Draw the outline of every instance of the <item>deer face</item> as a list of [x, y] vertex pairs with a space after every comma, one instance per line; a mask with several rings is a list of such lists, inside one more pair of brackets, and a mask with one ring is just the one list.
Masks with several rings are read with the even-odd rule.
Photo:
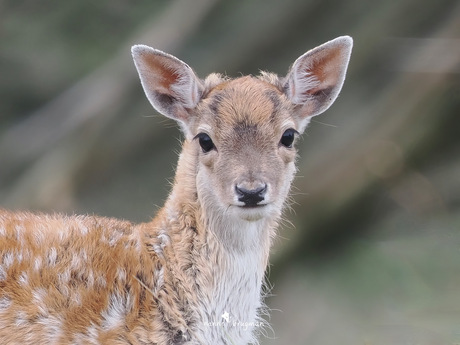
[[298, 124], [292, 116], [292, 106], [283, 93], [270, 83], [253, 77], [243, 77], [238, 79], [223, 82], [209, 92], [197, 108], [197, 121], [193, 129], [193, 144], [198, 152], [199, 160], [197, 183], [201, 197], [226, 212], [248, 220], [257, 220], [281, 209], [288, 192], [295, 170], [294, 161], [296, 154], [293, 142], [298, 133]]
[[254, 221], [269, 216], [279, 216], [296, 169], [294, 163], [296, 152], [293, 145], [296, 137], [304, 131], [311, 117], [322, 113], [334, 102], [343, 84], [352, 46], [352, 38], [344, 36], [324, 44], [306, 53], [296, 60], [284, 79], [264, 72], [260, 77], [243, 77], [231, 80], [212, 74], [205, 80], [199, 80], [189, 66], [172, 56], [146, 46], [134, 46], [132, 50], [135, 64], [148, 99], [159, 112], [178, 121], [186, 137], [187, 145], [193, 147], [197, 162], [195, 166], [197, 192], [200, 203], [207, 209], [216, 210], [219, 215], [230, 214], [248, 221]]

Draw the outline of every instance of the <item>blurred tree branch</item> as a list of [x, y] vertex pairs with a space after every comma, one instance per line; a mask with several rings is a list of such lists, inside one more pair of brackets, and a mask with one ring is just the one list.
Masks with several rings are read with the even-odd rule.
[[[87, 154], [91, 137], [87, 137], [83, 140], [70, 140], [73, 134], [89, 123], [109, 124], [118, 109], [122, 109], [130, 90], [137, 87], [139, 83], [130, 56], [130, 45], [137, 43], [149, 44], [170, 52], [176, 51], [187, 40], [218, 0], [199, 0], [191, 2], [186, 0], [178, 0], [171, 3], [159, 19], [147, 24], [128, 41], [120, 45], [120, 51], [102, 66], [67, 89], [50, 102], [32, 114], [27, 119], [8, 129], [0, 139], [0, 155], [1, 159], [0, 180], [8, 185], [11, 178], [17, 174], [24, 167], [36, 162], [34, 166], [27, 171], [18, 185], [25, 186], [13, 192], [9, 199], [32, 200], [34, 195], [61, 188], [62, 184], [58, 183], [53, 187], [55, 182], [71, 178], [76, 169]], [[47, 183], [42, 183], [50, 173], [55, 176]], [[77, 145], [66, 154], [62, 147], [68, 147]], [[48, 165], [52, 160], [53, 166]], [[9, 187], [4, 185], [0, 189]]]
[[[377, 184], [384, 183], [409, 173], [411, 168], [407, 164], [407, 159], [425, 148], [424, 142], [436, 134], [441, 123], [458, 114], [435, 112], [438, 105], [435, 101], [448, 91], [448, 81], [457, 70], [460, 63], [460, 55], [453, 54], [447, 58], [443, 57], [442, 73], [407, 73], [397, 74], [396, 80], [370, 103], [353, 102], [355, 117], [368, 119], [357, 128], [361, 133], [359, 139], [352, 135], [345, 136], [345, 141], [330, 152], [315, 156], [313, 160], [302, 159], [300, 168], [306, 184], [298, 188], [307, 193], [296, 197], [299, 205], [294, 207], [299, 215], [303, 230], [296, 233], [298, 237], [285, 244], [279, 256], [284, 261], [288, 262], [291, 256], [302, 255], [305, 251], [305, 243], [309, 242], [308, 238], [324, 224], [330, 223], [330, 217], [339, 213], [364, 198], [364, 194]], [[448, 17], [430, 37], [433, 40], [453, 37], [460, 32], [460, 6], [456, 5]], [[410, 51], [404, 60], [409, 61], [413, 59], [424, 61], [432, 60], [433, 52], [430, 45], [420, 45], [416, 50]], [[343, 237], [343, 232], [354, 232], [345, 226], [334, 225], [333, 229], [328, 229], [329, 233], [321, 234], [326, 238]], [[428, 193], [427, 198], [438, 198], [428, 180], [424, 178], [426, 189], [420, 193]], [[387, 165], [387, 171], [371, 165], [379, 162]], [[436, 202], [435, 207], [442, 207], [442, 202]], [[308, 232], [304, 229], [316, 229]], [[390, 45], [385, 49], [393, 49]], [[302, 213], [301, 209], [309, 209]], [[436, 52], [441, 55], [446, 52]], [[411, 200], [414, 204], [418, 200]], [[451, 102], [456, 102], [452, 97]]]

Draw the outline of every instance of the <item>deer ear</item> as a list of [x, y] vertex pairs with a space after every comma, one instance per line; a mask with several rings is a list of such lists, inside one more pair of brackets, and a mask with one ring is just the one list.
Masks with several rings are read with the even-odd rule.
[[134, 45], [131, 50], [134, 62], [140, 78], [143, 88], [148, 99], [155, 109], [162, 114], [179, 122], [186, 132], [191, 117], [190, 111], [196, 107], [203, 93], [203, 87], [201, 81], [187, 64], [173, 56], [163, 52], [144, 45]]
[[353, 43], [352, 37], [347, 36], [343, 36], [330, 41], [307, 52], [301, 56], [295, 61], [285, 79], [283, 87], [287, 96], [296, 107], [295, 116], [300, 118], [301, 127], [302, 132], [312, 117], [320, 114], [330, 107], [337, 97], [342, 87], [345, 77]]

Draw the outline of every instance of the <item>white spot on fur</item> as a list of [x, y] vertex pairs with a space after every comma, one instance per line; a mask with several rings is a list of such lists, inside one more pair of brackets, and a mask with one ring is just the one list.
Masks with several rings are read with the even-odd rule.
[[98, 344], [99, 344], [98, 337], [99, 337], [99, 333], [95, 325], [91, 323], [91, 326], [88, 327], [86, 331], [86, 334], [89, 339], [87, 340], [90, 341], [91, 343]]
[[32, 298], [33, 303], [39, 310], [40, 314], [44, 315], [48, 315], [48, 310], [44, 301], [47, 293], [46, 289], [40, 288], [33, 291], [32, 294], [33, 300]]
[[81, 222], [79, 222], [79, 228], [82, 235], [84, 235], [88, 234], [89, 230], [88, 227], [87, 227]]
[[163, 248], [167, 245], [169, 245], [170, 241], [169, 234], [168, 236], [167, 230], [163, 229], [160, 229], [158, 236], [159, 240], [160, 238], [162, 248]]
[[117, 276], [120, 281], [121, 282], [125, 282], [126, 278], [126, 270], [122, 268], [117, 268]]
[[59, 289], [63, 295], [67, 297], [70, 296], [69, 285], [71, 274], [70, 268], [68, 268], [63, 272], [58, 274], [59, 288]]
[[0, 281], [3, 281], [7, 279], [7, 274], [5, 269], [1, 264], [0, 267]]
[[162, 228], [162, 230], [161, 228], [157, 237], [159, 239], [159, 243], [157, 243], [153, 244], [153, 248], [157, 255], [158, 255], [161, 257], [163, 257], [163, 251], [166, 246], [169, 245], [170, 241], [169, 235], [167, 234], [166, 230]]
[[88, 288], [92, 288], [94, 284], [95, 281], [93, 271], [89, 271], [88, 274], [88, 276], [86, 281], [86, 285]]
[[135, 232], [136, 236], [136, 247], [135, 247], [138, 252], [140, 252], [142, 250], [144, 243], [143, 239], [140, 234], [139, 232]]
[[[22, 255], [20, 256], [22, 256], [24, 260], [30, 261], [31, 257], [32, 259], [32, 254], [30, 250], [26, 248], [27, 249], [23, 250]], [[18, 256], [19, 258], [19, 255]]]
[[73, 255], [70, 266], [72, 269], [77, 270], [80, 268], [81, 263], [80, 256], [78, 255]]
[[63, 332], [62, 331], [62, 321], [56, 317], [50, 315], [46, 317], [40, 317], [37, 322], [43, 326], [42, 328], [43, 330], [46, 334], [48, 339], [48, 343], [52, 344], [56, 344], [60, 342], [59, 341]]
[[12, 303], [11, 299], [5, 296], [0, 298], [0, 312], [2, 312], [9, 308], [10, 307]]
[[68, 283], [70, 280], [71, 275], [71, 271], [70, 268], [67, 268], [66, 270], [61, 273], [58, 274], [59, 280], [60, 283], [64, 285], [68, 284]]
[[135, 248], [137, 251], [141, 251], [142, 249], [143, 244], [143, 240], [140, 236], [140, 234], [138, 231], [134, 231], [129, 237], [129, 241], [125, 241], [125, 249], [131, 249], [134, 243]]
[[106, 310], [103, 311], [101, 315], [102, 317], [102, 323], [101, 325], [104, 330], [109, 330], [114, 329], [121, 326], [125, 324], [125, 317], [129, 309], [133, 308], [132, 307], [132, 302], [131, 298], [124, 299], [123, 297], [118, 294], [112, 294], [110, 297], [109, 304]]
[[105, 232], [102, 232], [101, 235], [100, 239], [102, 243], [106, 243], [108, 242]]
[[26, 313], [22, 311], [19, 311], [16, 316], [15, 323], [14, 323], [16, 327], [19, 327], [27, 325], [28, 322]]
[[70, 344], [75, 345], [82, 345], [86, 344], [85, 338], [83, 334], [79, 333], [78, 333], [73, 336], [72, 343]]
[[105, 278], [102, 276], [98, 276], [96, 279], [96, 285], [100, 287], [106, 287], [107, 283]]
[[50, 248], [47, 255], [48, 265], [50, 266], [54, 266], [56, 264], [57, 258], [57, 252], [56, 248], [52, 247], [53, 248]]
[[114, 247], [122, 237], [123, 235], [121, 233], [114, 231], [116, 232], [111, 233], [109, 236], [108, 242], [109, 246]]
[[40, 270], [40, 269], [42, 266], [42, 257], [36, 257], [34, 261], [34, 270], [36, 271]]
[[13, 264], [14, 260], [14, 255], [13, 253], [8, 251], [4, 256], [3, 259], [3, 263], [6, 269], [7, 268], [8, 268]]
[[16, 239], [21, 242], [23, 233], [25, 232], [25, 227], [21, 224], [19, 224], [15, 226], [15, 231]]
[[18, 280], [19, 284], [25, 286], [29, 285], [28, 284], [28, 276], [26, 272], [22, 272]]
[[154, 284], [153, 291], [152, 291], [155, 296], [157, 296], [159, 292], [162, 288], [164, 284], [164, 268], [162, 265], [161, 267], [158, 271], [154, 272], [155, 278]]
[[59, 290], [62, 294], [64, 296], [68, 297], [70, 296], [71, 292], [68, 285], [62, 284], [59, 285]]
[[88, 257], [87, 252], [85, 249], [81, 249], [80, 252], [80, 257], [84, 260], [82, 261], [86, 262], [88, 261]]
[[64, 230], [60, 230], [62, 231], [59, 231], [58, 236], [60, 242], [63, 242], [68, 236], [68, 231]]
[[74, 293], [73, 293], [71, 297], [71, 301], [72, 301], [74, 305], [78, 306], [82, 306], [80, 305], [82, 304], [81, 297], [80, 293], [76, 292]]
[[46, 290], [43, 288], [40, 288], [33, 290], [32, 294], [33, 298], [33, 303], [36, 304], [42, 304], [44, 300], [44, 298], [46, 294]]
[[20, 263], [23, 261], [23, 256], [22, 252], [18, 252], [16, 255], [16, 258], [19, 264]]

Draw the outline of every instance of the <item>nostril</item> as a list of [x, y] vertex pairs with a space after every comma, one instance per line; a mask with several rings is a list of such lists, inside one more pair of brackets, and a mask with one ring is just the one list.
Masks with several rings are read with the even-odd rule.
[[236, 187], [237, 194], [242, 196], [247, 195], [264, 195], [267, 189], [267, 185], [265, 184], [263, 185], [253, 189], [248, 189], [244, 187], [240, 187], [238, 184]]
[[264, 200], [267, 189], [267, 186], [268, 185], [264, 184], [254, 189], [248, 189], [238, 185], [235, 186], [235, 190], [238, 197], [238, 201], [242, 202], [247, 206], [255, 206], [260, 202]]
[[264, 197], [267, 189], [267, 185], [265, 183], [264, 185], [260, 187], [255, 189], [253, 192], [253, 193], [258, 195], [262, 197]]

